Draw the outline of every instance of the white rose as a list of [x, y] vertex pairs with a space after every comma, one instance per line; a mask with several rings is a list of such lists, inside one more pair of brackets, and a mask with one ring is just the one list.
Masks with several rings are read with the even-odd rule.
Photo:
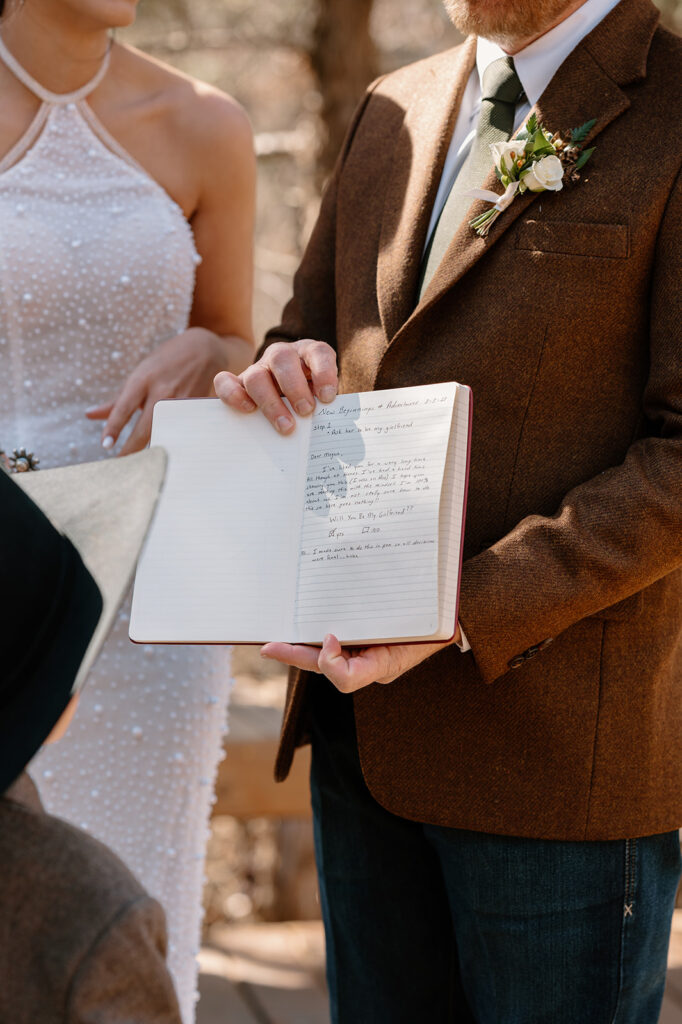
[[545, 190], [560, 191], [563, 186], [562, 180], [564, 171], [562, 163], [556, 155], [548, 155], [533, 163], [529, 169], [522, 174], [521, 179], [527, 188], [534, 192], [539, 192]]
[[509, 176], [517, 160], [523, 157], [525, 143], [520, 140], [510, 140], [493, 143], [490, 148], [496, 168], [503, 174]]

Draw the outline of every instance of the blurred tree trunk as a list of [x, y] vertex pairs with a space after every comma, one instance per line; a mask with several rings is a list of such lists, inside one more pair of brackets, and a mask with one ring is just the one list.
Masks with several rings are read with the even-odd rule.
[[361, 98], [367, 85], [376, 75], [377, 54], [370, 34], [370, 19], [373, 0], [318, 0], [318, 13], [314, 33], [311, 62], [319, 83], [322, 99], [322, 116], [326, 135], [319, 155], [318, 176], [321, 183], [328, 176], [340, 149], [355, 107]]

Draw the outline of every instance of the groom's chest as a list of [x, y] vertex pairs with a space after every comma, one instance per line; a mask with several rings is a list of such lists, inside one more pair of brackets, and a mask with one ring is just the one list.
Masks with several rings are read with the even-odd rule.
[[470, 484], [471, 542], [500, 535], [502, 524], [534, 511], [552, 512], [569, 488], [619, 462], [642, 427], [642, 399], [649, 367], [650, 292], [657, 236], [675, 172], [664, 162], [653, 171], [645, 147], [638, 150], [627, 143], [644, 129], [634, 108], [612, 122], [595, 140], [595, 151], [580, 180], [566, 184], [560, 192], [526, 196], [500, 216], [496, 236], [484, 241], [465, 229], [459, 231], [440, 274], [440, 286], [417, 305], [420, 266], [441, 168], [433, 159], [445, 159], [437, 143], [409, 146], [396, 111], [386, 104], [361, 122], [339, 183], [336, 230], [336, 328], [343, 390], [349, 391], [455, 380], [472, 387], [475, 432]]
[[[537, 338], [548, 330], [571, 345], [574, 357], [567, 361], [566, 373], [574, 373], [577, 363], [589, 363], [596, 337], [609, 346], [609, 324], [627, 319], [632, 335], [641, 335], [657, 232], [671, 181], [663, 168], [658, 178], [645, 147], [632, 147], [627, 140], [638, 136], [638, 111], [629, 111], [598, 135], [594, 154], [578, 181], [566, 183], [561, 191], [526, 197], [499, 217], [499, 233], [489, 242], [461, 231], [458, 251], [450, 253], [438, 299], [417, 305], [417, 293], [426, 235], [451, 136], [434, 124], [432, 138], [426, 130], [410, 133], [408, 114], [392, 101], [378, 95], [372, 101], [355, 135], [338, 187], [335, 246], [337, 339], [345, 387], [354, 389], [396, 380], [404, 371], [416, 378], [474, 380], [512, 373], [537, 360]], [[621, 331], [613, 341], [622, 346]]]

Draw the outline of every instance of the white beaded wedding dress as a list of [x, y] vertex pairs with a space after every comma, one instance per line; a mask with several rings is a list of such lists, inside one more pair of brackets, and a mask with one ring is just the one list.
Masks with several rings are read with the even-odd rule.
[[[51, 94], [30, 78], [0, 41], [0, 59], [43, 103], [25, 135], [0, 164], [0, 444], [9, 455], [14, 447], [33, 452], [43, 468], [101, 458], [101, 424], [86, 420], [85, 408], [110, 401], [135, 366], [159, 343], [186, 330], [192, 299], [197, 255], [190, 226], [173, 200], [116, 142], [94, 116], [86, 98], [106, 73], [106, 64], [88, 85], [69, 96]], [[47, 809], [79, 825], [113, 848], [167, 911], [170, 961], [185, 1024], [193, 1022], [205, 849], [216, 768], [221, 755], [230, 685], [229, 652], [223, 648], [177, 647], [135, 647], [127, 636], [129, 607], [125, 606], [83, 692], [77, 714], [64, 740], [42, 751], [31, 767]]]

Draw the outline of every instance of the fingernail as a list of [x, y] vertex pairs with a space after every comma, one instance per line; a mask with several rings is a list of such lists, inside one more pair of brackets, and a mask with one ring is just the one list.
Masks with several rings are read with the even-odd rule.
[[112, 448], [115, 442], [114, 438], [110, 435], [106, 435], [101, 442], [103, 449], [108, 450]]
[[324, 638], [324, 642], [325, 644], [329, 644], [333, 639], [333, 635], [331, 634], [327, 634]]
[[336, 396], [336, 388], [330, 385], [325, 385], [320, 388], [319, 393], [320, 400], [325, 403], [331, 402]]
[[277, 428], [281, 433], [285, 434], [289, 432], [294, 428], [294, 424], [290, 417], [282, 415], [276, 420], [276, 424]]
[[257, 408], [256, 404], [249, 399], [244, 399], [241, 404], [241, 409], [246, 412], [252, 412]]
[[262, 649], [260, 652], [260, 657], [264, 659], [267, 659], [272, 660], [269, 654], [264, 652]]
[[313, 410], [314, 406], [309, 400], [305, 399], [299, 401], [295, 406], [296, 411], [299, 415], [304, 416], [309, 414]]
[[97, 406], [92, 406], [85, 409], [86, 414], [88, 414], [96, 411], [99, 407]]

